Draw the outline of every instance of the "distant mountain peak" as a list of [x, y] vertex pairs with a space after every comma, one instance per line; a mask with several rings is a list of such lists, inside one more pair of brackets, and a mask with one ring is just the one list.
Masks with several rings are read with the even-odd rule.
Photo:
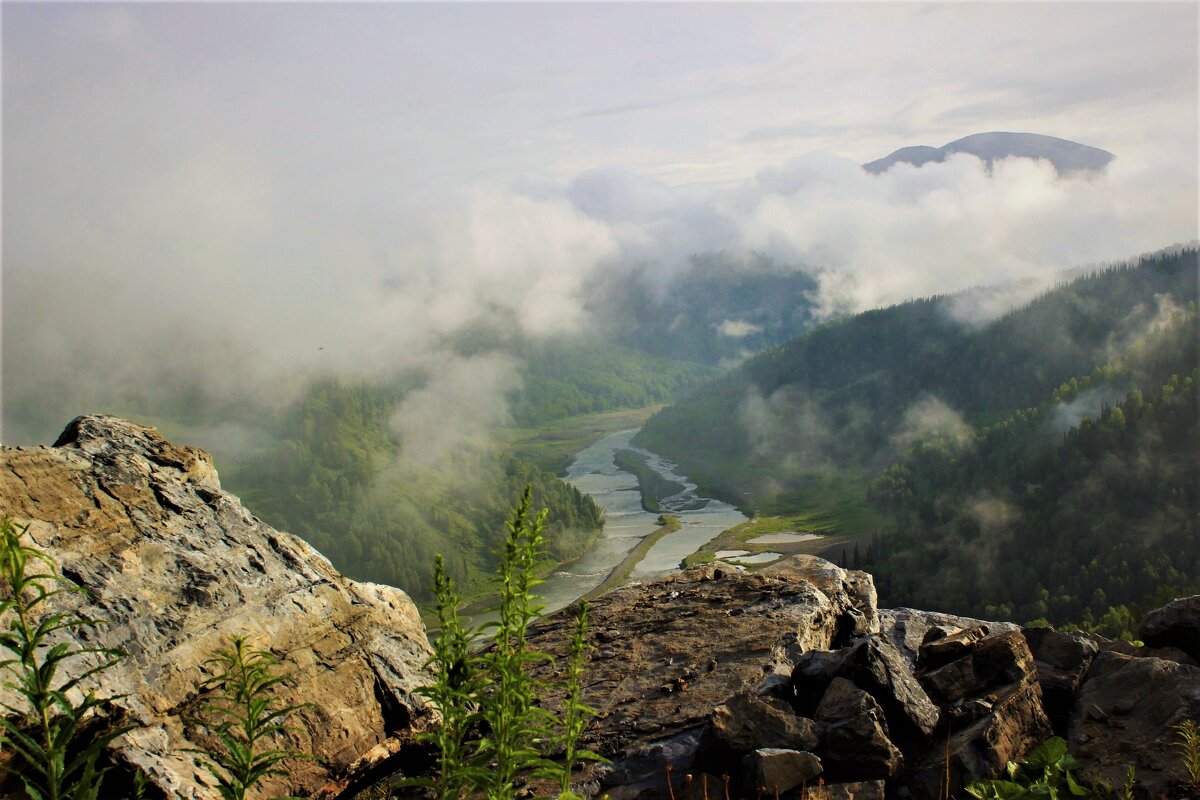
[[982, 159], [989, 169], [995, 160], [1010, 157], [1020, 157], [1049, 160], [1061, 176], [1074, 173], [1102, 171], [1115, 156], [1108, 151], [1069, 140], [1040, 134], [1007, 132], [985, 132], [969, 135], [937, 148], [923, 145], [903, 147], [883, 158], [862, 165], [866, 171], [875, 174], [885, 172], [897, 163], [906, 163], [918, 166], [931, 162], [941, 162], [953, 153], [969, 153]]

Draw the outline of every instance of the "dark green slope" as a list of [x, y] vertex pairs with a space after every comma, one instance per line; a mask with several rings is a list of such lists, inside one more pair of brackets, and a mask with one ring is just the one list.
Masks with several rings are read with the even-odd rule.
[[[1196, 391], [1200, 377], [1194, 351], [1179, 359], [1179, 370], [1149, 390], [1135, 389], [1047, 444], [1056, 410], [1080, 397], [1068, 389], [1055, 402], [1024, 411], [981, 433], [963, 448], [930, 442], [888, 470], [876, 485], [874, 495], [894, 513], [895, 531], [877, 541], [863, 564], [876, 575], [881, 596], [891, 604], [941, 608], [991, 618], [1097, 625], [1105, 635], [1132, 637], [1137, 615], [1128, 606], [1152, 607], [1170, 598], [1200, 592], [1200, 407]], [[1194, 308], [1185, 330], [1196, 335]]]
[[469, 589], [491, 571], [507, 515], [527, 483], [533, 485], [535, 503], [548, 507], [549, 556], [560, 561], [579, 555], [603, 525], [603, 512], [591, 499], [553, 475], [521, 461], [483, 450], [459, 452], [446, 464], [426, 465], [405, 458], [403, 445], [387, 427], [400, 390], [325, 382], [314, 385], [276, 430], [276, 446], [253, 459], [239, 464], [226, 475], [225, 483], [268, 523], [307, 539], [350, 577], [398, 585], [416, 596], [426, 598], [434, 553], [444, 553], [451, 573]]
[[950, 409], [975, 426], [1034, 405], [1069, 378], [1086, 375], [1140, 335], [1159, 314], [1167, 297], [1182, 304], [1197, 296], [1197, 256], [1194, 250], [1094, 273], [1061, 286], [980, 329], [958, 323], [949, 312], [955, 298], [941, 297], [915, 301], [835, 321], [765, 352], [648, 421], [637, 443], [680, 462], [684, 472], [707, 488], [750, 508], [778, 508], [777, 499], [801, 491], [818, 475], [862, 478], [896, 459], [914, 424], [921, 426], [921, 410], [942, 415], [944, 424], [955, 425]]
[[[495, 556], [507, 516], [527, 483], [533, 486], [535, 507], [548, 507], [548, 558], [561, 562], [579, 556], [603, 527], [603, 511], [590, 498], [544, 469], [518, 459], [486, 442], [477, 442], [434, 464], [412, 456], [388, 422], [407, 393], [423, 384], [426, 376], [411, 374], [394, 383], [347, 385], [330, 380], [311, 385], [303, 399], [276, 421], [261, 422], [273, 445], [252, 458], [233, 461], [225, 483], [268, 523], [304, 537], [350, 577], [396, 585], [422, 599], [427, 596], [434, 554], [443, 553], [449, 571], [469, 594], [483, 588], [482, 581], [494, 572]], [[712, 368], [648, 356], [617, 345], [580, 339], [551, 342], [505, 340], [493, 330], [464, 331], [450, 344], [457, 357], [497, 352], [511, 358], [521, 384], [507, 399], [517, 423], [533, 428], [572, 415], [644, 406], [669, 401], [715, 374]]]
[[[642, 439], [645, 446], [680, 460], [689, 476], [710, 478], [751, 505], [779, 513], [835, 484], [851, 488], [886, 517], [859, 563], [876, 575], [882, 604], [931, 608], [990, 618], [1077, 624], [1112, 636], [1133, 636], [1139, 611], [1171, 597], [1200, 591], [1200, 332], [1197, 320], [1197, 253], [1193, 250], [1091, 274], [1058, 288], [983, 328], [960, 327], [945, 312], [946, 297], [919, 301], [838, 321], [751, 360], [740, 369], [649, 421]], [[760, 430], [766, 418], [773, 440]]]
[[647, 354], [619, 344], [590, 338], [577, 337], [552, 341], [524, 342], [514, 348], [522, 364], [522, 388], [511, 397], [514, 422], [521, 427], [534, 427], [568, 416], [627, 408], [638, 408], [672, 401], [698, 388], [719, 373], [716, 368]]

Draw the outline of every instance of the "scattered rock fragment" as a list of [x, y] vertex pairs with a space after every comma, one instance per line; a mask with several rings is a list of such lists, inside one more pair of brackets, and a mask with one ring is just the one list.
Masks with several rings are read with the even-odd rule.
[[744, 772], [751, 786], [765, 790], [770, 795], [786, 792], [794, 788], [814, 781], [822, 772], [821, 760], [812, 753], [780, 748], [762, 748], [751, 752], [743, 758]]
[[710, 732], [715, 747], [739, 756], [763, 748], [780, 748], [804, 751], [814, 749], [820, 740], [814, 720], [798, 716], [788, 704], [773, 698], [761, 698], [748, 693], [742, 693], [730, 698], [712, 713]]

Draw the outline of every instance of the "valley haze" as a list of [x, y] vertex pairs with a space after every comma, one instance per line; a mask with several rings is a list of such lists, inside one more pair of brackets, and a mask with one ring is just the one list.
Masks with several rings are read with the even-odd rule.
[[[507, 421], [506, 394], [520, 378], [504, 353], [464, 357], [446, 339], [470, 325], [503, 326], [532, 337], [597, 336], [607, 330], [609, 310], [594, 303], [594, 286], [620, 279], [658, 299], [688, 279], [691, 256], [720, 252], [724, 270], [811, 273], [814, 319], [972, 286], [1017, 281], [1048, 285], [1060, 270], [1124, 258], [1197, 237], [1197, 19], [1189, 4], [783, 4], [779, 5], [469, 4], [5, 4], [3, 34], [3, 442], [46, 442], [76, 412], [114, 411], [169, 423], [189, 440], [236, 459], [261, 449], [263, 436], [234, 415], [179, 413], [189, 402], [277, 413], [319, 375], [377, 382], [408, 371], [445, 373], [397, 413], [400, 432], [422, 427], [421, 408], [441, 412], [438, 447], [463, 446], [472, 431]], [[990, 131], [1027, 131], [1069, 139], [1117, 154], [1103, 172], [1059, 175], [1047, 162], [1018, 158], [987, 165], [968, 154], [871, 175], [858, 166], [903, 147]], [[758, 323], [717, 316], [712, 334], [735, 339]], [[464, 404], [459, 376], [470, 376], [472, 401]]]

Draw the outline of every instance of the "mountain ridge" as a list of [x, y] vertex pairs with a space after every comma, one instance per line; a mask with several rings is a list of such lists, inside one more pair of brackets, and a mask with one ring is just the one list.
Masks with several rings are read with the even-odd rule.
[[920, 145], [903, 147], [882, 158], [863, 164], [863, 169], [872, 174], [884, 173], [900, 162], [919, 167], [927, 163], [940, 163], [953, 154], [964, 153], [974, 155], [984, 161], [989, 171], [997, 159], [1017, 157], [1049, 160], [1060, 175], [1102, 171], [1116, 156], [1111, 152], [1070, 140], [1041, 134], [1016, 132], [994, 131], [968, 135], [939, 147]]

